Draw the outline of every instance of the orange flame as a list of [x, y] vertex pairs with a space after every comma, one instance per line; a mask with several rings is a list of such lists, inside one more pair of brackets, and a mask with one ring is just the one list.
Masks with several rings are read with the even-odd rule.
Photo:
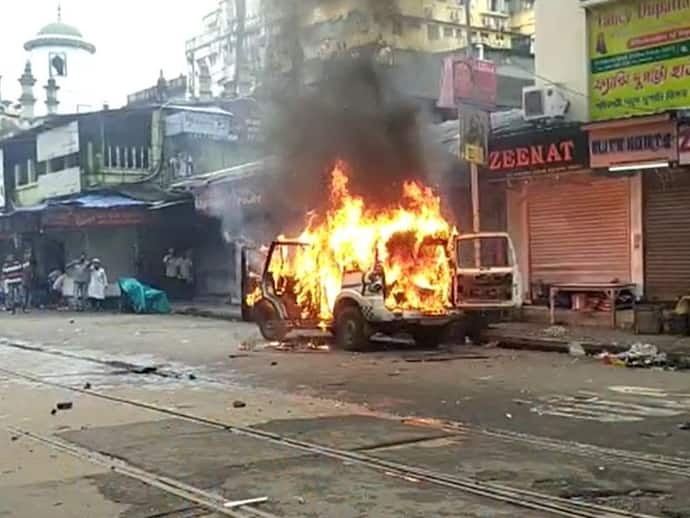
[[[385, 306], [391, 310], [413, 310], [436, 314], [445, 312], [451, 306], [452, 270], [449, 253], [452, 236], [456, 233], [455, 228], [442, 216], [440, 198], [428, 187], [416, 182], [405, 182], [399, 206], [378, 210], [367, 207], [363, 198], [350, 194], [345, 164], [339, 162], [331, 174], [330, 207], [324, 217], [317, 220], [312, 213], [306, 228], [295, 241], [310, 244], [290, 251], [282, 250], [275, 254], [269, 269], [282, 292], [292, 291], [302, 318], [316, 318], [326, 321], [332, 318], [334, 305], [343, 283], [343, 276], [352, 273], [364, 274], [378, 268], [383, 272], [385, 280]], [[358, 283], [363, 277], [355, 275]]]

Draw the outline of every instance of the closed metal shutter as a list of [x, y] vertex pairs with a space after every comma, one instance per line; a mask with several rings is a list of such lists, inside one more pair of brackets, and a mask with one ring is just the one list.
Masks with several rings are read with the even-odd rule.
[[652, 300], [671, 301], [682, 295], [690, 294], [690, 169], [661, 174], [649, 172], [644, 174], [644, 224], [645, 246], [645, 295]]
[[630, 183], [628, 179], [604, 179], [581, 175], [545, 185], [534, 184], [530, 186], [528, 203], [530, 247], [530, 275], [532, 283], [541, 282], [548, 284], [556, 282], [610, 282], [615, 279], [622, 282], [630, 282]]

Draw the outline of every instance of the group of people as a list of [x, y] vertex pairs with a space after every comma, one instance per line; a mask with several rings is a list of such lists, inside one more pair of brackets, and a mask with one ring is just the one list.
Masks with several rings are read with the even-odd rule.
[[178, 256], [173, 248], [170, 248], [163, 259], [165, 285], [164, 287], [171, 299], [192, 299], [194, 294], [194, 266], [192, 258], [192, 251], [188, 250], [183, 256]]
[[[87, 259], [86, 254], [82, 253], [79, 258], [67, 264], [64, 270], [58, 269], [49, 273], [47, 278], [48, 304], [58, 308], [64, 305], [64, 290], [67, 279], [71, 279], [73, 283], [73, 294], [74, 308], [78, 311], [84, 311], [90, 307], [99, 310], [103, 309], [108, 283], [108, 278], [104, 267], [98, 258]], [[30, 252], [26, 252], [23, 261], [17, 260], [13, 254], [8, 255], [2, 267], [1, 285], [5, 296], [4, 306], [6, 310], [14, 314], [19, 307], [25, 312], [30, 311], [33, 295], [37, 286], [35, 262]], [[41, 291], [45, 296], [45, 287]]]
[[[78, 311], [85, 311], [89, 306], [89, 301], [91, 301], [91, 306], [96, 310], [102, 310], [105, 299], [108, 282], [106, 271], [101, 262], [98, 258], [87, 259], [86, 254], [82, 253], [79, 259], [72, 261], [66, 265], [65, 270], [73, 279], [75, 308]], [[53, 286], [53, 291], [57, 287], [61, 292], [63, 287], [61, 284], [55, 285], [59, 280], [59, 276]]]

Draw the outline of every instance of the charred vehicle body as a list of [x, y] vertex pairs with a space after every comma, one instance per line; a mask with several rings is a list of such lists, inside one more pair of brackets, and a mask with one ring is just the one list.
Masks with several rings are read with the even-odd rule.
[[[347, 269], [325, 275], [317, 263], [322, 258], [311, 253], [312, 243], [295, 240], [276, 240], [270, 247], [260, 282], [253, 276], [253, 291], [249, 294], [253, 317], [265, 339], [275, 341], [282, 340], [290, 331], [324, 329], [334, 334], [338, 347], [348, 350], [365, 349], [374, 334], [395, 335], [402, 333], [411, 335], [419, 345], [434, 346], [442, 341], [451, 325], [456, 325], [475, 340], [487, 313], [509, 310], [521, 305], [520, 277], [511, 240], [506, 233], [480, 233], [439, 239], [426, 239], [413, 248], [413, 256], [405, 258], [412, 268], [402, 272], [387, 271], [385, 261], [374, 260], [372, 267]], [[305, 280], [296, 267], [301, 262], [320, 274], [311, 286], [305, 286]], [[414, 265], [434, 264], [434, 275], [424, 277], [417, 274]], [[403, 284], [404, 292], [397, 288]]]

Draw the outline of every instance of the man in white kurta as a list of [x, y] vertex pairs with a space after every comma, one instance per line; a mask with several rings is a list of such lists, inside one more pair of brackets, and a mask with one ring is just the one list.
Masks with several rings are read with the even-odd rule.
[[88, 288], [88, 296], [91, 299], [96, 310], [103, 310], [103, 302], [106, 297], [106, 291], [108, 284], [107, 274], [99, 259], [93, 259], [92, 263], [90, 280]]

